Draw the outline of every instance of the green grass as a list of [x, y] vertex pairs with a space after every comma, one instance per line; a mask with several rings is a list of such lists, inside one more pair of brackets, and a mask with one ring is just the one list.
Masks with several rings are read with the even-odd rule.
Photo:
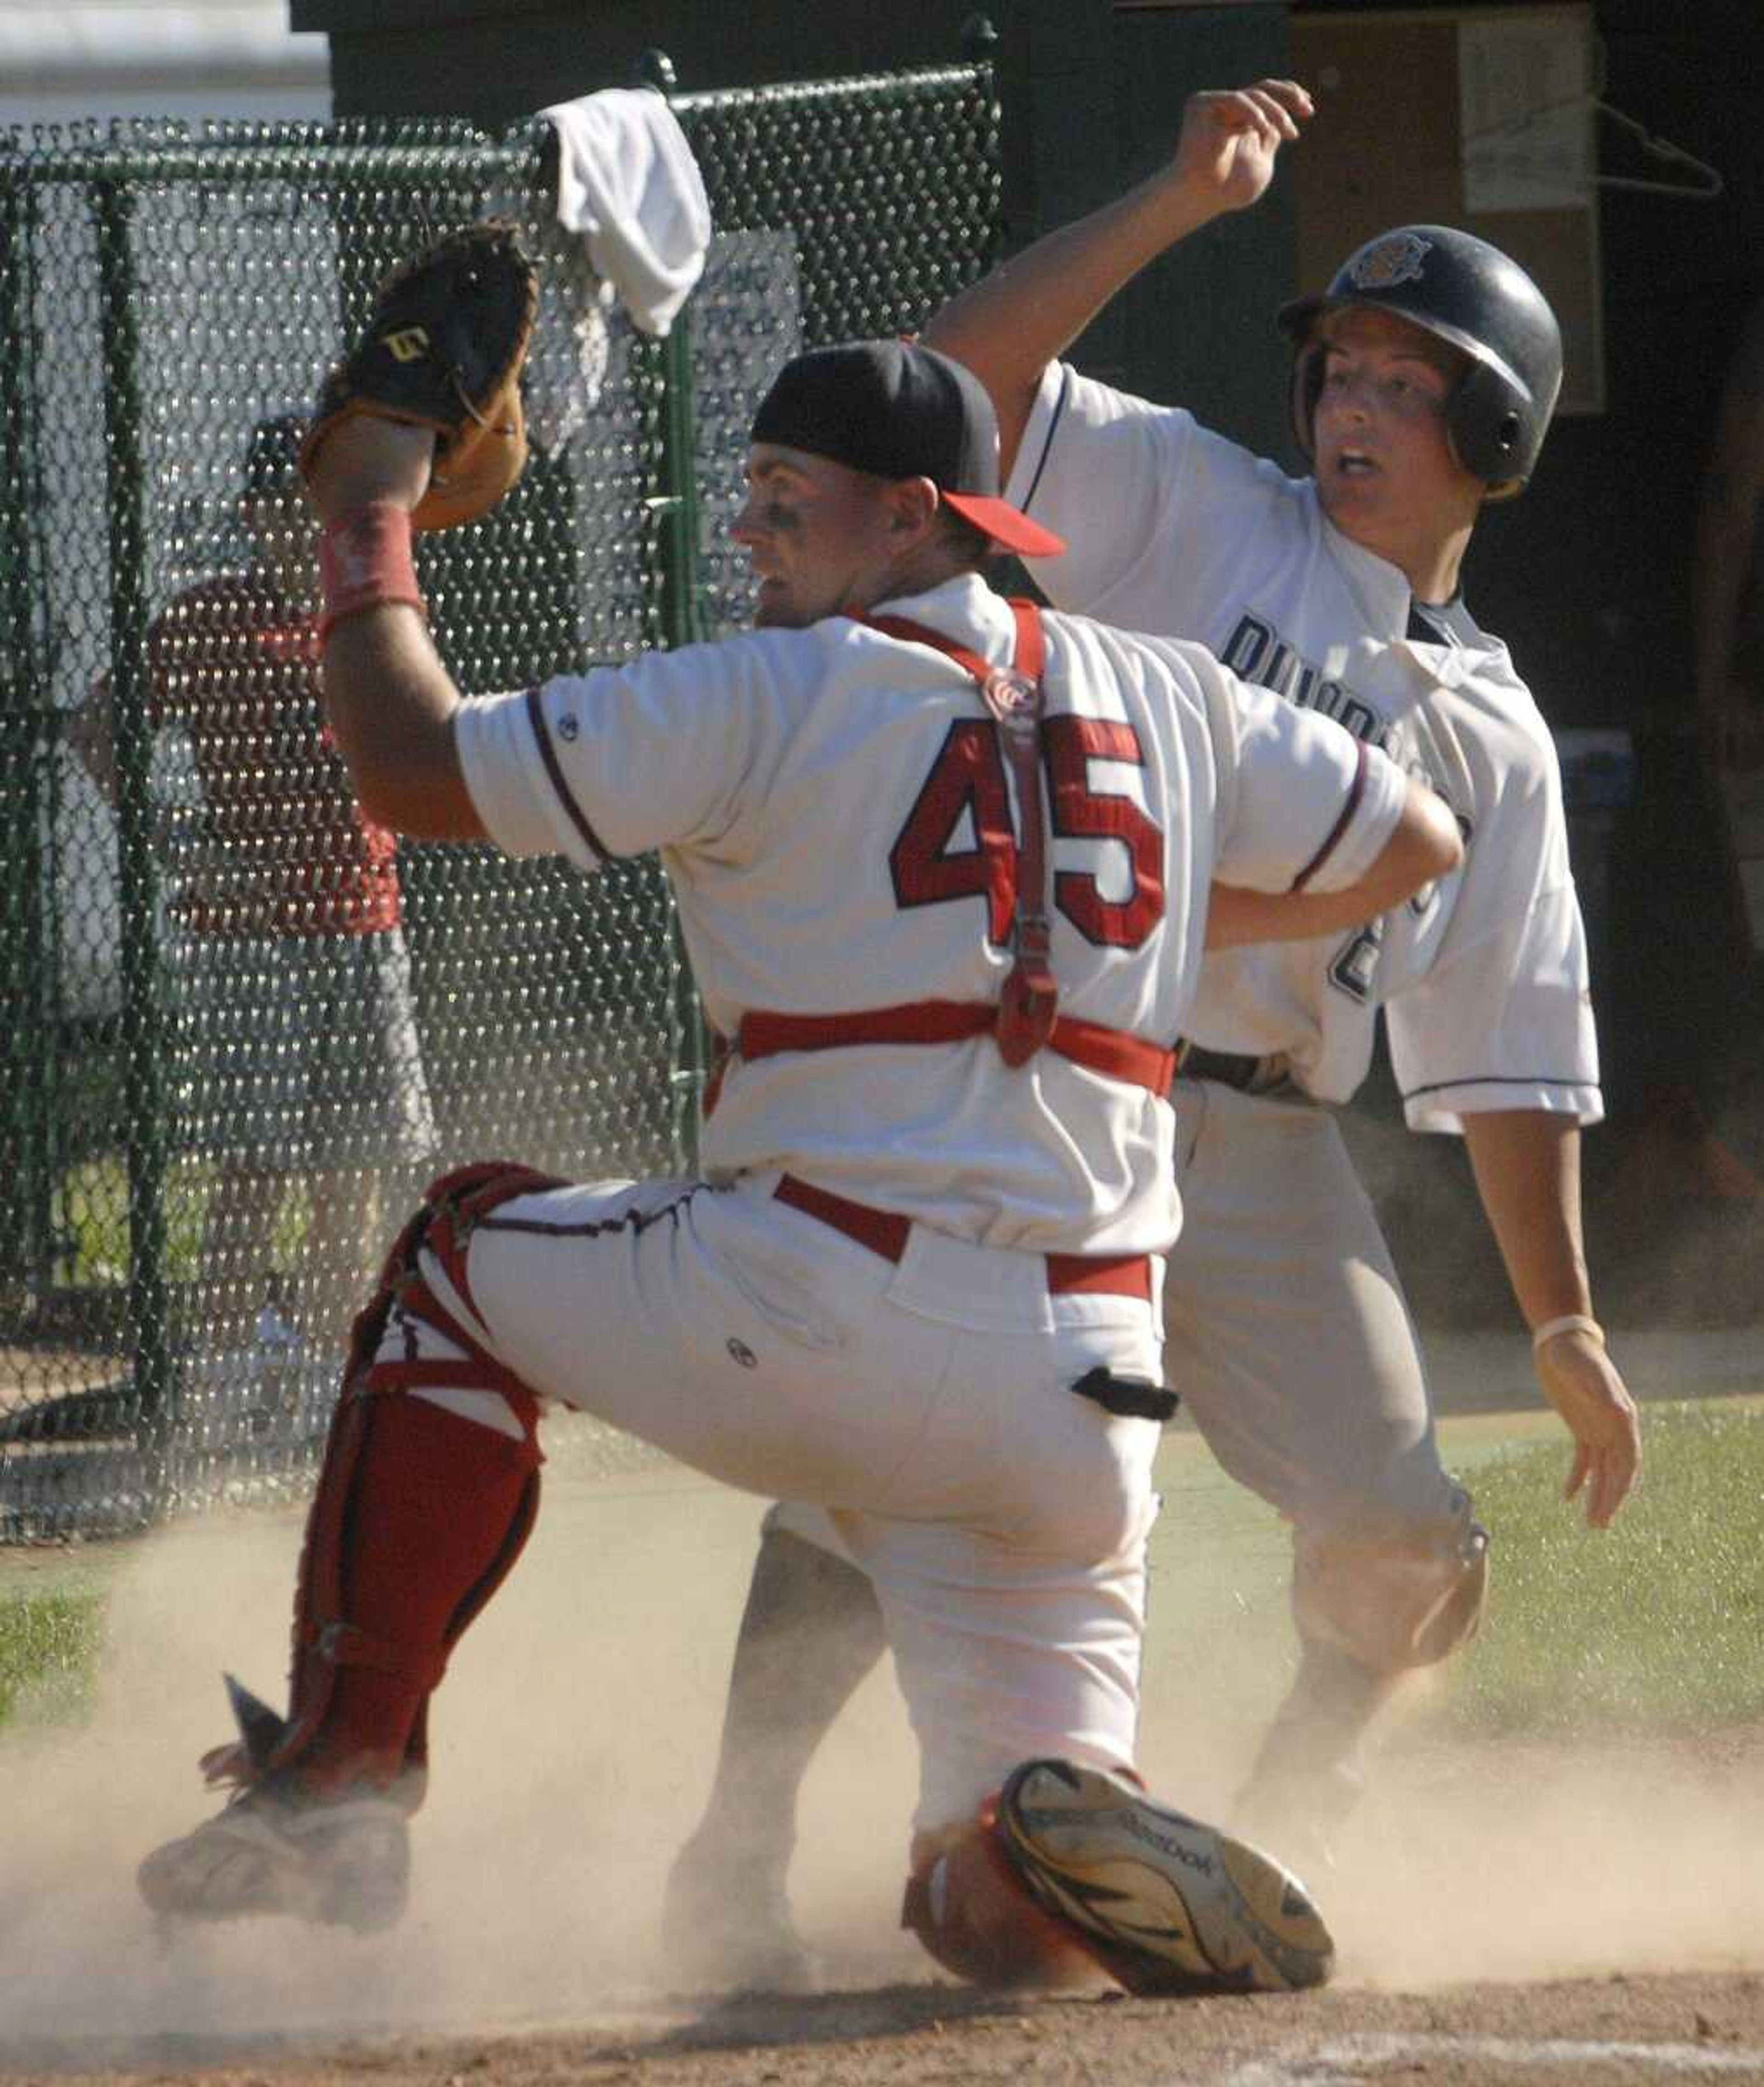
[[[1701, 1406], [1650, 1405], [1644, 1415], [1647, 1462], [1642, 1484], [1610, 1531], [1594, 1534], [1559, 1496], [1570, 1454], [1559, 1428], [1531, 1445], [1459, 1457], [1494, 1545], [1492, 1600], [1481, 1635], [1463, 1656], [1446, 1664], [1413, 1731], [1434, 1722], [1453, 1735], [1561, 1736], [1584, 1729], [1625, 1738], [1764, 1720], [1764, 1407], [1721, 1400]], [[1169, 1504], [1154, 1540], [1153, 1639], [1183, 1648], [1172, 1669], [1191, 1678], [1195, 1656], [1211, 1668], [1227, 1645], [1263, 1687], [1292, 1648], [1285, 1611], [1288, 1543], [1274, 1512], [1226, 1480], [1191, 1442], [1172, 1443], [1164, 1481]], [[85, 1710], [102, 1641], [105, 1581], [127, 1553], [105, 1547], [73, 1560], [0, 1576], [0, 1730], [18, 1718], [74, 1720]]]
[[0, 1731], [16, 1721], [75, 1722], [88, 1707], [102, 1640], [105, 1603], [101, 1587], [84, 1576], [41, 1586], [0, 1587]]
[[[66, 1170], [51, 1213], [57, 1231], [70, 1242], [70, 1252], [60, 1279], [76, 1289], [100, 1288], [122, 1283], [128, 1278], [127, 1176], [121, 1156], [109, 1155], [83, 1161]], [[164, 1193], [168, 1277], [173, 1283], [191, 1283], [201, 1274], [205, 1215], [218, 1167], [213, 1161], [190, 1158], [173, 1162], [166, 1172]], [[270, 1258], [279, 1267], [297, 1265], [306, 1223], [304, 1202], [299, 1196], [289, 1196], [280, 1209], [270, 1244]]]
[[1719, 1404], [1649, 1406], [1644, 1413], [1644, 1477], [1612, 1529], [1593, 1534], [1560, 1496], [1569, 1457], [1564, 1440], [1506, 1451], [1479, 1463], [1471, 1476], [1479, 1516], [1493, 1537], [1491, 1602], [1480, 1637], [1446, 1669], [1427, 1715], [1458, 1732], [1563, 1734], [1587, 1728], [1617, 1735], [1681, 1730], [1764, 1719], [1764, 1412], [1746, 1405]]

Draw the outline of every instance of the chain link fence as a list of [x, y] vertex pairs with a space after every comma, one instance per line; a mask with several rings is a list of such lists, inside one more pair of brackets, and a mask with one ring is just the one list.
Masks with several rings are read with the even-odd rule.
[[291, 463], [298, 416], [384, 273], [442, 229], [489, 213], [513, 217], [541, 263], [544, 286], [527, 391], [533, 458], [519, 488], [481, 525], [418, 543], [438, 647], [464, 691], [489, 692], [742, 625], [750, 586], [728, 541], [752, 408], [779, 364], [802, 345], [910, 330], [988, 261], [998, 209], [997, 111], [988, 70], [970, 67], [675, 98], [717, 227], [703, 282], [664, 343], [633, 330], [554, 219], [549, 128], [536, 122], [492, 136], [460, 122], [0, 134], [0, 1543], [116, 1534], [213, 1500], [284, 1497], [310, 1478], [329, 1411], [342, 1328], [421, 1181], [469, 1158], [510, 1156], [579, 1177], [679, 1172], [693, 1164], [700, 1082], [699, 1028], [664, 881], [651, 860], [587, 880], [558, 862], [512, 864], [476, 847], [403, 847], [364, 822], [321, 723], [314, 672], [310, 524]]

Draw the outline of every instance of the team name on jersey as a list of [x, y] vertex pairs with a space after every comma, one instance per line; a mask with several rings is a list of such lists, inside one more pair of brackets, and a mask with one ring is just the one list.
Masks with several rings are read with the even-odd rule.
[[1300, 707], [1313, 708], [1337, 722], [1356, 738], [1401, 761], [1404, 753], [1397, 729], [1362, 698], [1303, 657], [1272, 624], [1247, 611], [1242, 614], [1219, 656], [1225, 665], [1242, 679], [1284, 697]]
[[[1451, 809], [1467, 850], [1472, 838], [1472, 821], [1453, 804], [1442, 779], [1433, 773], [1407, 720], [1390, 720], [1339, 681], [1324, 674], [1265, 619], [1247, 611], [1243, 612], [1219, 656], [1225, 665], [1243, 679], [1281, 695], [1299, 707], [1313, 708], [1334, 719], [1357, 739], [1377, 747], [1408, 774], [1432, 789]], [[1332, 988], [1360, 1004], [1374, 998], [1387, 925], [1382, 918], [1369, 923], [1344, 941], [1325, 973]], [[1410, 896], [1405, 906], [1416, 922], [1424, 919], [1436, 901], [1437, 886], [1429, 883]]]

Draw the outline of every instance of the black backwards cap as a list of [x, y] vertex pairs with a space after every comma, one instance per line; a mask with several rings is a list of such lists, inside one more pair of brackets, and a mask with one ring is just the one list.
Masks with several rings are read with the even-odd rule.
[[983, 386], [963, 365], [937, 352], [904, 340], [866, 340], [809, 351], [787, 363], [757, 410], [751, 440], [803, 450], [891, 481], [929, 478], [948, 505], [998, 545], [1028, 557], [1062, 555], [1067, 544], [1000, 497], [998, 431], [991, 400]]

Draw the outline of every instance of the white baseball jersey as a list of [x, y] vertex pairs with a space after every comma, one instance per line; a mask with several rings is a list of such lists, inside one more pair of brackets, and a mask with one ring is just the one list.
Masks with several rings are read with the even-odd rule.
[[1401, 572], [1342, 535], [1321, 511], [1314, 489], [1199, 425], [1186, 411], [1149, 405], [1055, 363], [1047, 371], [1007, 489], [1010, 499], [1069, 539], [1069, 556], [1036, 565], [1036, 578], [1055, 603], [1125, 627], [1174, 633], [1205, 642], [1236, 672], [1343, 725], [1431, 783], [1456, 814], [1467, 847], [1461, 870], [1356, 935], [1221, 952], [1206, 964], [1188, 1031], [1198, 1043], [1229, 1052], [1286, 1054], [1299, 1085], [1320, 1100], [1346, 1100], [1369, 1069], [1377, 1007], [1385, 1006], [1393, 1066], [1412, 1128], [1451, 1131], [1473, 1111], [1540, 1108], [1595, 1122], [1602, 1113], [1583, 932], [1569, 864], [1557, 761], [1548, 730], [1502, 644], [1481, 633], [1461, 608], [1416, 605]]
[[[509, 853], [562, 852], [582, 866], [660, 848], [708, 1020], [727, 1038], [753, 1013], [832, 1016], [926, 1001], [996, 1004], [1009, 969], [1015, 821], [997, 733], [974, 680], [948, 655], [843, 618], [802, 630], [768, 630], [467, 704], [457, 738], [469, 791], [489, 834]], [[1049, 614], [1043, 740], [1049, 815], [1053, 957], [1063, 1016], [1166, 1046], [1188, 1026], [1211, 877], [1262, 890], [1338, 889], [1361, 874], [1394, 830], [1405, 786], [1398, 768], [1320, 717], [1245, 688], [1202, 650]], [[1162, 1251], [1178, 1229], [1170, 1108], [1160, 1093], [1085, 1069], [1050, 1048], [1011, 1072], [990, 1036], [911, 1048], [865, 1044], [733, 1061], [703, 1144], [706, 1169], [730, 1174], [785, 1169], [979, 1245], [1088, 1254]], [[925, 624], [995, 664], [1010, 664], [1015, 636], [1009, 607], [971, 574], [877, 611]]]

